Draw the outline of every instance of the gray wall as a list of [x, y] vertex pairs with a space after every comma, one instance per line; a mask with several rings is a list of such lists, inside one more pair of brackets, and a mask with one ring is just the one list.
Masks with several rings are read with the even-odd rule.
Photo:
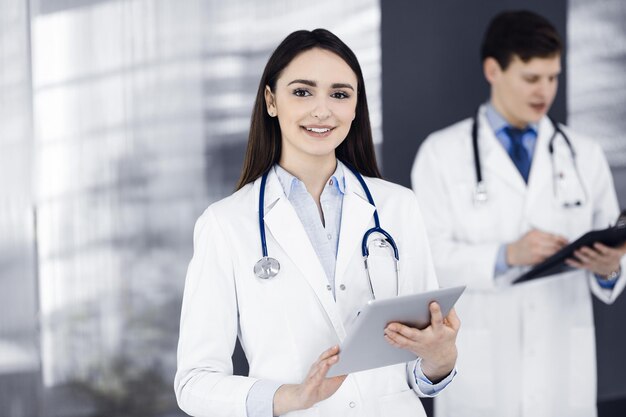
[[[525, 1], [502, 1], [490, 0], [479, 2], [381, 2], [381, 36], [383, 60], [383, 168], [386, 179], [410, 187], [409, 173], [416, 152], [421, 141], [430, 133], [473, 114], [481, 103], [488, 99], [489, 92], [488, 85], [483, 76], [479, 53], [480, 43], [489, 20], [501, 10], [525, 8], [541, 13], [556, 25], [558, 31], [565, 37], [566, 29], [565, 18], [566, 0], [543, 2], [539, 0]], [[559, 91], [550, 114], [563, 123], [566, 115], [565, 99], [567, 76], [564, 65]]]

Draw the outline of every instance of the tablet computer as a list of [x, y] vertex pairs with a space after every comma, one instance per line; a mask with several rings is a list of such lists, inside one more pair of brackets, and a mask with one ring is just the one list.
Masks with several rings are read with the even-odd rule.
[[341, 344], [338, 362], [330, 368], [327, 377], [336, 376], [415, 360], [417, 356], [407, 350], [392, 346], [384, 339], [384, 329], [390, 322], [399, 322], [420, 329], [426, 328], [430, 323], [430, 317], [429, 304], [435, 300], [440, 306], [445, 318], [466, 287], [461, 286], [420, 293], [369, 301], [360, 312], [347, 336]]

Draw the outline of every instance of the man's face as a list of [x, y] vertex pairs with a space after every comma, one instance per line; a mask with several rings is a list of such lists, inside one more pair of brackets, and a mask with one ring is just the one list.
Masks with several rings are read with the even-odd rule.
[[486, 78], [491, 85], [491, 101], [496, 109], [511, 125], [522, 128], [531, 123], [537, 123], [548, 112], [556, 95], [558, 84], [558, 76], [561, 70], [560, 59], [560, 53], [547, 58], [533, 58], [527, 62], [523, 62], [518, 56], [514, 56], [506, 70], [502, 70], [497, 61], [492, 58], [487, 58], [484, 63], [484, 70]]

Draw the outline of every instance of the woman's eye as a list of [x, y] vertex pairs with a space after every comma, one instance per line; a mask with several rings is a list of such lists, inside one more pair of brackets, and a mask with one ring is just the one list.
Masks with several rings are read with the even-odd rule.
[[342, 91], [338, 91], [331, 94], [332, 99], [333, 98], [340, 99], [346, 99], [350, 97], [350, 95]]
[[311, 94], [308, 90], [304, 89], [295, 89], [292, 94], [298, 97], [306, 97], [311, 95]]

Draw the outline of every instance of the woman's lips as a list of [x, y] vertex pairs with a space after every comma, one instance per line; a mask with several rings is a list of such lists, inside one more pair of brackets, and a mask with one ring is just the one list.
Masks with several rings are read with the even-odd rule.
[[303, 126], [301, 127], [307, 135], [318, 138], [321, 138], [329, 136], [334, 128], [326, 126], [322, 127], [312, 126], [306, 127], [308, 126]]

